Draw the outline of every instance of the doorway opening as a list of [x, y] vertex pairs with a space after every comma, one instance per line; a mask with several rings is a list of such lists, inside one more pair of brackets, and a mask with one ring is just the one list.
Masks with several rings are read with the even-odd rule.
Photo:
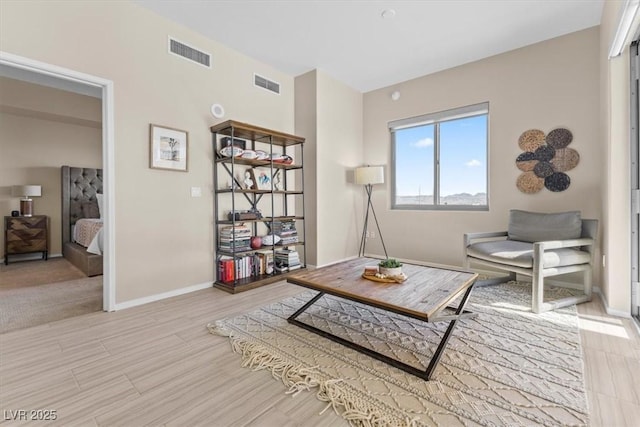
[[104, 311], [115, 311], [115, 242], [114, 175], [115, 166], [114, 161], [114, 99], [113, 82], [106, 79], [8, 53], [0, 51], [0, 66], [19, 72], [31, 73], [46, 79], [53, 79], [62, 82], [64, 87], [64, 83], [80, 87], [84, 87], [88, 90], [98, 90], [101, 96], [102, 116], [102, 150], [104, 227], [102, 305]]

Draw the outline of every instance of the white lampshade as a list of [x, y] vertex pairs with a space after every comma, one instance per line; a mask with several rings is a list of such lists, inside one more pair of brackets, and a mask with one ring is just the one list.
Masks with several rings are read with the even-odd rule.
[[360, 185], [377, 184], [384, 184], [384, 170], [383, 166], [363, 166], [355, 169], [355, 183]]
[[37, 185], [23, 185], [21, 186], [12, 186], [12, 196], [22, 196], [26, 198], [31, 197], [41, 197], [41, 186]]

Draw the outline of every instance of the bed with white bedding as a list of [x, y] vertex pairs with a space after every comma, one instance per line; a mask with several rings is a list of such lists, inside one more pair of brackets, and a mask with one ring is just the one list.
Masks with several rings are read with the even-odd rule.
[[62, 244], [63, 256], [88, 276], [102, 275], [103, 270], [102, 244], [103, 226], [100, 198], [102, 197], [102, 169], [62, 166], [61, 170], [62, 188]]
[[73, 242], [74, 242], [86, 248], [87, 252], [102, 256], [103, 240], [103, 219], [99, 218], [83, 218], [77, 220], [75, 225], [72, 228], [72, 232]]

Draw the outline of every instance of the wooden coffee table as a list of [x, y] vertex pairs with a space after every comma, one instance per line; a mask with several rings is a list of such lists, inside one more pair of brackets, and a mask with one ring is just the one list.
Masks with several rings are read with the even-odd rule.
[[[377, 265], [379, 259], [367, 258], [360, 258], [312, 270], [302, 271], [288, 277], [288, 282], [320, 292], [288, 318], [289, 322], [389, 364], [426, 380], [430, 379], [440, 359], [458, 319], [477, 315], [463, 310], [466, 304], [478, 275], [466, 270], [451, 268], [441, 268], [408, 264], [403, 264], [403, 271], [409, 278], [401, 284], [373, 282], [362, 277], [365, 266]], [[449, 321], [449, 325], [427, 367], [424, 371], [300, 321], [296, 319], [325, 294], [329, 294], [427, 322]], [[463, 295], [457, 307], [449, 306], [459, 295]]]

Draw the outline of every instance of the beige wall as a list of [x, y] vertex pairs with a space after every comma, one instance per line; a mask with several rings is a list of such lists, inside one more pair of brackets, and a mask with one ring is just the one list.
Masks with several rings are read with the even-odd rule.
[[328, 264], [357, 255], [362, 221], [362, 188], [353, 184], [353, 169], [361, 164], [363, 130], [362, 126], [363, 108], [362, 94], [348, 87], [320, 70], [315, 70], [296, 78], [296, 132], [307, 136], [305, 151], [305, 197], [307, 224], [307, 253], [309, 264], [319, 266]]
[[[0, 214], [7, 215], [13, 210], [19, 210], [19, 199], [11, 196], [11, 185], [37, 184], [42, 186], [42, 197], [34, 197], [35, 214], [49, 215], [50, 239], [49, 250], [52, 255], [61, 254], [61, 191], [60, 166], [65, 165], [88, 167], [102, 167], [101, 103], [100, 99], [72, 93], [8, 78], [0, 78], [0, 164]], [[4, 256], [4, 233], [0, 237], [0, 258]]]
[[629, 313], [631, 302], [631, 263], [630, 238], [631, 234], [630, 217], [630, 188], [629, 99], [630, 95], [629, 76], [629, 51], [628, 47], [619, 57], [608, 60], [608, 53], [616, 30], [621, 9], [623, 2], [605, 2], [601, 19], [600, 60], [600, 74], [601, 106], [600, 113], [603, 171], [603, 192], [601, 196], [603, 207], [603, 251], [606, 255], [606, 264], [603, 275], [602, 291], [608, 309], [620, 313]]
[[357, 255], [361, 228], [362, 187], [353, 184], [353, 169], [362, 163], [363, 122], [363, 95], [339, 82], [323, 72], [317, 71], [317, 162], [318, 228], [319, 232], [318, 251], [318, 265], [324, 265]]
[[318, 241], [318, 204], [317, 171], [316, 163], [317, 159], [317, 99], [316, 70], [295, 77], [295, 133], [306, 137], [304, 148], [304, 186], [305, 234], [304, 238], [306, 255], [306, 264], [317, 265], [318, 255], [317, 247]]
[[[0, 17], [0, 50], [108, 79], [114, 81], [115, 140], [116, 302], [119, 303], [213, 281], [214, 255], [212, 205], [212, 155], [210, 126], [217, 122], [209, 113], [211, 103], [220, 103], [226, 108], [226, 118], [292, 133], [294, 128], [293, 78], [227, 48], [179, 25], [168, 21], [132, 3], [107, 1], [75, 2], [2, 2]], [[189, 131], [189, 173], [149, 169], [149, 123], [154, 123]], [[204, 68], [167, 53], [168, 35], [213, 54], [213, 69]], [[281, 83], [281, 95], [275, 95], [253, 85], [254, 71]], [[201, 198], [190, 198], [190, 187], [202, 187]]]
[[[388, 186], [374, 190], [374, 201], [390, 256], [457, 265], [461, 265], [463, 232], [475, 231], [506, 230], [509, 209], [515, 208], [544, 212], [580, 210], [585, 218], [601, 218], [601, 196], [603, 183], [602, 146], [599, 136], [599, 78], [598, 59], [599, 31], [596, 27], [533, 45], [462, 66], [367, 93], [364, 98], [364, 159], [366, 163], [390, 165], [390, 138], [387, 126], [389, 121], [487, 101], [490, 105], [490, 153], [489, 176], [490, 208], [488, 212], [442, 211], [399, 211], [390, 209], [390, 195]], [[568, 173], [572, 181], [569, 189], [559, 194], [544, 190], [534, 195], [523, 194], [514, 185], [520, 172], [514, 163], [520, 152], [517, 142], [522, 131], [534, 128], [547, 132], [560, 126], [569, 128], [575, 136], [571, 146], [581, 154], [580, 164]], [[400, 90], [401, 98], [394, 102], [389, 98], [393, 90]], [[372, 239], [372, 251], [376, 243], [378, 255], [383, 252], [378, 240]]]

